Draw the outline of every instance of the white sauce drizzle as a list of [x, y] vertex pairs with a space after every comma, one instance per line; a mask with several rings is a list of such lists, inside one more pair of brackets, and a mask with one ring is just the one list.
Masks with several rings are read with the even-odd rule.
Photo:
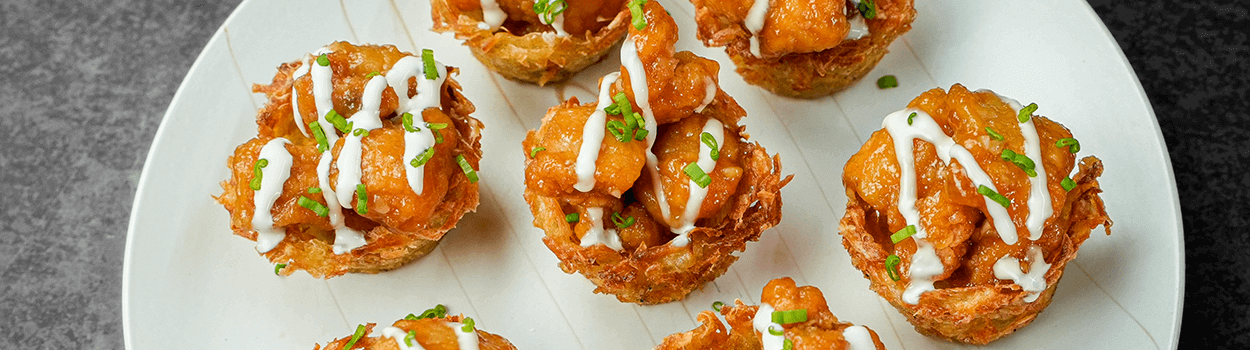
[[[435, 139], [431, 130], [426, 125], [422, 113], [425, 109], [441, 106], [441, 95], [438, 91], [447, 77], [447, 68], [436, 60], [435, 67], [438, 77], [433, 80], [426, 79], [424, 75], [424, 65], [421, 58], [413, 56], [408, 56], [397, 61], [386, 75], [386, 80], [396, 93], [399, 101], [396, 114], [411, 113], [413, 117], [413, 126], [421, 129], [416, 132], [404, 132], [405, 150], [401, 162], [405, 168], [406, 175], [409, 185], [416, 194], [423, 194], [424, 164], [418, 167], [411, 166], [411, 160], [435, 145]], [[417, 95], [413, 98], [408, 98], [409, 79], [413, 77], [417, 77]]]
[[705, 83], [705, 94], [704, 98], [701, 103], [694, 111], [697, 113], [702, 113], [703, 110], [714, 101], [718, 90], [716, 83], [711, 77], [705, 75], [704, 79]]
[[480, 0], [483, 13], [483, 21], [478, 24], [479, 29], [486, 30], [496, 30], [506, 20], [507, 14], [503, 11], [495, 0]]
[[[331, 123], [326, 119], [326, 115], [334, 108], [332, 100], [333, 86], [332, 80], [333, 72], [330, 66], [322, 66], [314, 60], [309, 64], [312, 80], [312, 88], [315, 104], [317, 111], [319, 124], [325, 132], [325, 136], [329, 145], [333, 146], [337, 141], [339, 137]], [[333, 51], [323, 47], [311, 53], [313, 57], [318, 57], [322, 54], [327, 54]]]
[[[547, 22], [542, 14], [538, 14], [539, 21], [544, 24], [551, 25], [556, 32], [558, 36], [568, 36], [568, 33], [564, 29], [564, 20], [563, 11], [561, 13], [553, 17], [552, 22]], [[549, 6], [557, 0], [547, 0]], [[566, 11], [567, 9], [567, 2], [566, 4]]]
[[764, 350], [780, 350], [784, 348], [785, 335], [772, 335], [769, 331], [770, 327], [774, 329], [784, 331], [784, 328], [779, 324], [772, 322], [772, 315], [775, 310], [772, 306], [766, 303], [761, 303], [752, 321], [754, 330], [760, 333], [761, 340]]
[[586, 247], [590, 247], [598, 244], [602, 244], [616, 251], [623, 251], [623, 247], [616, 229], [604, 229], [603, 214], [603, 208], [599, 207], [591, 207], [586, 209], [591, 222], [590, 228], [582, 238], [579, 246]]
[[408, 346], [406, 341], [408, 333], [402, 329], [393, 326], [384, 328], [381, 333], [384, 336], [392, 339], [397, 343], [399, 350], [426, 350], [414, 339], [412, 342], [413, 346]]
[[876, 349], [876, 346], [868, 329], [862, 326], [857, 325], [848, 327], [843, 330], [844, 339], [850, 344], [847, 350], [867, 350]]
[[621, 63], [627, 70], [631, 83], [630, 87], [634, 93], [635, 101], [639, 106], [645, 122], [645, 127], [648, 132], [646, 139], [647, 144], [646, 159], [646, 164], [653, 183], [653, 187], [657, 203], [661, 211], [661, 216], [667, 219], [670, 215], [670, 209], [664, 192], [661, 178], [658, 169], [658, 159], [652, 151], [657, 134], [657, 124], [649, 103], [649, 91], [647, 85], [647, 79], [643, 64], [638, 54], [632, 35], [623, 42], [621, 52]]
[[331, 163], [333, 159], [331, 152], [322, 152], [317, 169], [319, 185], [328, 210], [328, 218], [335, 231], [336, 236], [332, 247], [334, 254], [343, 254], [362, 246], [366, 244], [363, 234], [346, 226], [339, 202], [334, 190], [329, 181], [329, 172]]
[[305, 137], [310, 136], [307, 127], [303, 121], [298, 102], [298, 90], [294, 87], [294, 82], [309, 72], [310, 68], [310, 58], [306, 55], [300, 67], [293, 73], [291, 79], [292, 83], [291, 98], [292, 112], [293, 119], [298, 128]]
[[479, 350], [479, 340], [476, 331], [465, 332], [462, 328], [463, 324], [455, 322], [447, 322], [446, 325], [452, 328], [456, 335], [458, 344], [460, 350]]
[[[583, 129], [582, 140], [575, 166], [575, 170], [578, 180], [574, 187], [577, 191], [588, 192], [594, 188], [595, 182], [596, 163], [599, 155], [606, 128], [606, 113], [603, 109], [613, 103], [610, 93], [610, 87], [619, 77], [619, 71], [604, 76], [600, 85], [600, 91], [595, 111], [589, 116]], [[620, 193], [614, 193], [612, 194], [619, 197]]]
[[267, 166], [261, 169], [262, 176], [260, 189], [254, 192], [253, 199], [255, 210], [252, 221], [252, 227], [257, 233], [256, 250], [261, 253], [265, 253], [271, 250], [285, 238], [285, 229], [274, 227], [274, 220], [271, 210], [282, 191], [284, 184], [289, 177], [291, 168], [293, 164], [293, 157], [284, 146], [291, 143], [285, 138], [274, 138], [265, 144], [261, 149], [257, 159], [267, 159]]
[[848, 32], [844, 40], [857, 40], [869, 35], [870, 34], [869, 29], [864, 18], [860, 14], [849, 19], [850, 30]]
[[339, 203], [345, 208], [353, 208], [353, 198], [357, 185], [361, 184], [362, 162], [362, 140], [364, 135], [357, 136], [355, 131], [362, 129], [368, 131], [383, 127], [379, 114], [379, 110], [383, 91], [388, 86], [384, 77], [374, 76], [366, 85], [361, 100], [361, 109], [347, 120], [353, 129], [348, 131], [344, 136], [344, 140], [336, 161], [338, 171], [338, 178], [336, 191]]
[[1010, 256], [1005, 256], [999, 259], [994, 265], [994, 269], [995, 277], [999, 279], [1009, 279], [1022, 288], [1027, 293], [1024, 299], [1027, 302], [1033, 302], [1040, 296], [1040, 292], [1044, 291], [1047, 286], [1045, 275], [1051, 266], [1044, 259], [1044, 253], [1039, 247], [1033, 246], [1029, 250], [1029, 254], [1026, 260], [1030, 260], [1030, 271], [1026, 274], [1021, 269], [1019, 260]]
[[[683, 247], [690, 243], [689, 233], [695, 228], [694, 224], [706, 198], [707, 189], [699, 186], [694, 180], [690, 180], [688, 185], [689, 194], [684, 213], [680, 220], [680, 224], [671, 230], [678, 235], [671, 241], [674, 246]], [[695, 136], [699, 143], [699, 150], [697, 164], [709, 176], [715, 171], [716, 161], [711, 158], [711, 148], [700, 140], [702, 133], [708, 133], [712, 135], [718, 146], [723, 146], [725, 138], [723, 124], [715, 118], [708, 118], [700, 134]]]
[[[1027, 122], [1019, 123], [1020, 130], [1024, 138], [1024, 151], [1026, 156], [1035, 162], [1034, 169], [1038, 175], [1030, 178], [1030, 194], [1026, 202], [1029, 210], [1026, 220], [1026, 227], [1029, 231], [1029, 240], [1039, 240], [1044, 231], [1044, 222], [1053, 215], [1053, 208], [1050, 204], [1047, 173], [1043, 164], [1040, 141], [1034, 122], [1034, 118], [1031, 115]], [[1017, 100], [1001, 96], [997, 96], [1011, 107], [1015, 115], [1018, 115], [1022, 107]]]
[[751, 33], [750, 44], [750, 52], [756, 56], [761, 56], [759, 47], [760, 45], [759, 34], [765, 24], [766, 16], [769, 10], [769, 0], [755, 0], [749, 10], [747, 16], [744, 20], [744, 24]]

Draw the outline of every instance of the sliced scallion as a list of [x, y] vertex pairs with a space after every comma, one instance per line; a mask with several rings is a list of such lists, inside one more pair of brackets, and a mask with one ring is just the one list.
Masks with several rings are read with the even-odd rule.
[[977, 189], [977, 192], [989, 198], [995, 202], [1005, 207], [1010, 207], [1010, 200], [1004, 196], [984, 185], [980, 185]]
[[917, 230], [915, 225], [909, 225], [901, 229], [890, 236], [891, 240], [894, 244], [897, 244], [903, 240], [915, 234]]
[[892, 75], [885, 75], [877, 80], [877, 85], [879, 89], [883, 89], [894, 88], [898, 86], [897, 78]]
[[474, 331], [475, 321], [470, 317], [466, 317], [463, 321], [463, 326], [461, 327], [461, 331], [466, 332], [472, 332]]
[[262, 169], [268, 165], [268, 160], [263, 158], [258, 160], [254, 163], [253, 170], [253, 177], [249, 184], [249, 186], [252, 190], [256, 191], [260, 190], [262, 182], [263, 176], [263, 171]]
[[692, 162], [687, 165], [684, 169], [684, 173], [701, 188], [705, 188], [711, 183], [711, 179], [697, 164]]
[[1056, 142], [1055, 146], [1061, 148], [1068, 147], [1070, 153], [1076, 153], [1080, 151], [1080, 146], [1079, 141], [1074, 138], [1062, 138]]
[[794, 309], [796, 310], [775, 311], [772, 313], [771, 318], [772, 322], [783, 325], [787, 324], [798, 323], [807, 321], [807, 309]]
[[365, 184], [357, 184], [356, 189], [357, 201], [355, 209], [358, 214], [363, 215], [368, 214], [367, 202], [368, 198]]
[[875, 1], [871, 0], [861, 0], [857, 6], [857, 10], [861, 13], [861, 16], [865, 19], [870, 19], [874, 18], [876, 14], [876, 10]]
[[581, 216], [577, 213], [570, 213], [565, 215], [565, 221], [568, 223], [575, 223], [579, 222]]
[[885, 263], [887, 274], [889, 278], [894, 281], [899, 281], [901, 278], [898, 266], [901, 262], [901, 258], [896, 255], [892, 254], [886, 258]]
[[300, 196], [297, 202], [298, 205], [312, 211], [317, 215], [321, 217], [327, 217], [329, 209], [324, 205], [314, 200], [308, 198], [304, 196]]
[[414, 115], [410, 113], [406, 112], [401, 115], [401, 120], [403, 128], [408, 132], [418, 132], [422, 129], [414, 125]]
[[724, 303], [720, 301], [715, 301], [712, 305], [712, 308], [716, 311], [720, 313], [724, 305]]
[[912, 125], [914, 119], [918, 114], [914, 112], [908, 116], [907, 121], [908, 125]]
[[1009, 149], [1003, 149], [1000, 157], [1004, 160], [1011, 162], [1021, 169], [1024, 170], [1029, 177], [1036, 177], [1037, 175], [1035, 162], [1030, 158], [1023, 154], [1017, 153]]
[[424, 165], [431, 159], [435, 152], [435, 148], [431, 147], [417, 156], [412, 160], [410, 161], [410, 165], [415, 168], [420, 167]]
[[636, 219], [632, 216], [628, 216], [622, 217], [619, 212], [613, 214], [611, 219], [615, 226], [619, 228], [626, 228], [631, 227], [635, 223]]
[[1005, 139], [1002, 135], [998, 133], [993, 129], [987, 126], [985, 130], [989, 135], [992, 139], [996, 140], [1001, 141]]
[[425, 79], [429, 80], [436, 80], [439, 76], [433, 56], [433, 50], [429, 49], [422, 49], [422, 59], [424, 66]]
[[317, 143], [317, 147], [319, 152], [323, 152], [329, 150], [330, 146], [324, 130], [321, 125], [318, 121], [313, 121], [309, 123], [309, 128], [312, 132]]
[[772, 325], [769, 325], [768, 329], [769, 333], [770, 334], [776, 336], [780, 336], [784, 334], [784, 330], [782, 328], [781, 330], [777, 329]]
[[1038, 109], [1037, 103], [1030, 103], [1029, 105], [1022, 108], [1019, 112], [1017, 118], [1020, 123], [1028, 122], [1033, 113]]
[[1069, 177], [1065, 177], [1060, 183], [1061, 187], [1066, 191], [1070, 191], [1075, 188], [1077, 184]]
[[275, 267], [274, 271], [275, 275], [280, 275], [280, 271], [288, 265], [284, 263], [278, 263], [280, 264], [276, 264]]
[[530, 158], [535, 158], [537, 153], [542, 151], [546, 150], [545, 147], [534, 147], [530, 152]]
[[468, 179], [472, 183], [476, 183], [479, 179], [478, 175], [463, 155], [456, 155], [457, 162]]
[[320, 66], [329, 66], [330, 63], [328, 59], [328, 55], [323, 53], [324, 54], [319, 55], [316, 61]]
[[627, 5], [631, 11], [633, 27], [637, 30], [642, 30], [648, 25], [642, 7], [648, 0], [630, 0]]
[[358, 325], [357, 329], [349, 341], [344, 345], [343, 350], [347, 350], [353, 348], [356, 342], [357, 342], [364, 336], [367, 329], [364, 325]]
[[704, 131], [701, 135], [701, 141], [710, 148], [710, 152], [709, 152], [711, 159], [715, 161], [719, 160], [719, 146], [716, 140], [712, 134]]

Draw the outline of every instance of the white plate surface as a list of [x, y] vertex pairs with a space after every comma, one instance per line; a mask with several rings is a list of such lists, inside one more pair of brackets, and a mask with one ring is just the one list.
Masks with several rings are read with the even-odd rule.
[[[1083, 1], [977, 1], [954, 6], [919, 0], [917, 22], [866, 79], [834, 97], [811, 101], [783, 98], [744, 83], [721, 48], [705, 48], [695, 37], [691, 3], [679, 0], [662, 0], [682, 30], [677, 47], [720, 61], [722, 87], [746, 109], [752, 137], [783, 158], [784, 170], [796, 176], [784, 192], [784, 220], [747, 249], [725, 275], [683, 301], [650, 307], [619, 303], [611, 296], [594, 294], [587, 279], [559, 271], [523, 200], [523, 158], [520, 143], [525, 131], [536, 127], [546, 108], [571, 95], [589, 101], [597, 78], [617, 68], [615, 53], [562, 87], [541, 88], [507, 80], [488, 71], [454, 37], [432, 33], [428, 2], [419, 0], [245, 0], [212, 38], [176, 93], [153, 143], [135, 198], [127, 243], [123, 289], [124, 336], [128, 349], [199, 348], [242, 348], [305, 349], [352, 332], [357, 323], [385, 324], [438, 303], [477, 319], [481, 328], [507, 337], [521, 349], [650, 349], [666, 335], [695, 328], [695, 315], [716, 300], [757, 302], [764, 283], [784, 275], [822, 290], [838, 318], [874, 328], [889, 349], [965, 348], [917, 334], [904, 318], [868, 288], [868, 282], [851, 264], [835, 227], [846, 202], [840, 179], [842, 166], [886, 115], [926, 89], [961, 83], [973, 89], [984, 88], [1042, 106], [1038, 112], [1067, 125], [1082, 142], [1082, 155], [1097, 154], [1108, 168], [1102, 180], [1107, 209], [1116, 223], [1111, 236], [1094, 234], [1068, 269], [1050, 307], [1031, 325], [987, 348], [1172, 348], [1177, 345], [1183, 292], [1182, 235], [1176, 190], [1167, 154], [1154, 114], [1130, 66], [1093, 11]], [[224, 163], [235, 147], [255, 135], [254, 113], [265, 97], [250, 92], [250, 84], [270, 81], [277, 66], [336, 40], [394, 44], [406, 51], [432, 47], [440, 61], [463, 68], [459, 78], [484, 124], [481, 207], [463, 219], [432, 254], [400, 269], [376, 275], [350, 275], [323, 281], [302, 273], [280, 278], [247, 240], [230, 234], [227, 213], [211, 199], [228, 173]], [[873, 81], [886, 73], [898, 76], [900, 87], [879, 91]]]

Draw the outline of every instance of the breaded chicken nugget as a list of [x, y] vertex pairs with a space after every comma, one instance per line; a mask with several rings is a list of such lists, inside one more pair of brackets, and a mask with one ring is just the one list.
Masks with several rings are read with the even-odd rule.
[[333, 340], [323, 347], [319, 344], [315, 345], [314, 350], [347, 350], [354, 349], [377, 350], [408, 350], [413, 349], [436, 350], [457, 350], [470, 349], [493, 350], [512, 350], [516, 349], [508, 340], [500, 336], [477, 329], [474, 319], [458, 315], [445, 315], [445, 308], [442, 314], [431, 313], [443, 306], [439, 305], [434, 309], [428, 310], [421, 316], [411, 314], [404, 319], [398, 320], [372, 337], [375, 324], [359, 325], [353, 335]]

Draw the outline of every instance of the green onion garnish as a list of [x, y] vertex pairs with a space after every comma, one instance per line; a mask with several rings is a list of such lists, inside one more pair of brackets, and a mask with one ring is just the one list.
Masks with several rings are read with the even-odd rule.
[[789, 339], [785, 339], [783, 345], [783, 350], [793, 350], [794, 346], [792, 341]]
[[768, 330], [769, 334], [776, 336], [780, 336], [784, 334], [784, 330], [779, 330], [775, 328], [771, 325], [769, 325]]
[[711, 183], [711, 179], [697, 164], [692, 162], [687, 165], [684, 169], [685, 174], [692, 180], [701, 188], [705, 188]]
[[636, 30], [643, 30], [647, 24], [642, 7], [648, 0], [631, 0], [628, 4], [631, 14], [633, 18], [632, 23]]
[[425, 164], [430, 160], [435, 152], [435, 148], [431, 147], [414, 158], [410, 163], [414, 168], [423, 166]]
[[613, 96], [614, 104], [608, 107], [616, 106], [615, 107], [617, 113], [612, 114], [629, 115], [633, 113], [632, 109], [632, 105], [629, 100], [627, 96], [623, 91]]
[[[638, 141], [642, 141], [645, 140], [649, 132], [647, 129], [645, 129], [639, 128], [641, 129], [636, 130], [634, 135], [634, 139]], [[636, 112], [635, 115], [637, 114]]]
[[328, 66], [330, 63], [328, 59], [328, 55], [323, 53], [316, 59], [316, 61], [319, 65], [324, 66]]
[[319, 187], [309, 187], [307, 191], [308, 193], [312, 194], [321, 193], [322, 191], [323, 190]]
[[1001, 153], [1001, 159], [1011, 162], [1026, 172], [1029, 177], [1036, 177], [1037, 173], [1035, 169], [1036, 165], [1035, 162], [1025, 155], [1017, 153], [1009, 149], [1004, 149]]
[[533, 8], [536, 14], [541, 15], [544, 23], [549, 24], [554, 22], [555, 16], [557, 16], [564, 12], [568, 6], [565, 0], [557, 0], [549, 2], [546, 0], [536, 0]]
[[570, 213], [565, 216], [566, 223], [575, 223], [579, 222], [580, 218], [580, 217], [578, 213]]
[[263, 177], [263, 173], [262, 169], [268, 165], [268, 160], [263, 158], [258, 160], [254, 164], [253, 169], [253, 173], [254, 177], [249, 184], [251, 189], [255, 191], [261, 190], [260, 189]]
[[380, 75], [380, 72], [376, 71], [370, 72], [372, 73], [367, 74], [365, 78], [368, 79], [372, 78], [372, 77]]
[[479, 179], [477, 173], [463, 156], [464, 155], [457, 155], [456, 159], [460, 166], [462, 170], [465, 174], [471, 183], [476, 183]]
[[1075, 153], [1079, 152], [1080, 148], [1079, 141], [1073, 138], [1064, 138], [1056, 141], [1056, 146], [1061, 148], [1065, 147], [1069, 147], [1070, 153]]
[[368, 213], [367, 202], [368, 197], [367, 195], [366, 186], [363, 184], [357, 184], [356, 189], [357, 200], [356, 207], [356, 212], [361, 215], [364, 215]]
[[530, 158], [535, 158], [538, 152], [546, 150], [545, 147], [534, 147], [530, 152]]
[[280, 271], [288, 265], [284, 263], [280, 263], [276, 265], [274, 271], [275, 275], [280, 275]]
[[618, 228], [627, 228], [631, 226], [635, 223], [636, 219], [632, 216], [628, 216], [622, 217], [619, 212], [617, 213], [613, 213], [611, 220]]
[[411, 330], [405, 338], [405, 342], [407, 346], [412, 347], [413, 342], [415, 339], [416, 333], [415, 335], [415, 330]]
[[898, 266], [901, 262], [901, 258], [896, 255], [892, 254], [886, 258], [885, 263], [886, 268], [888, 277], [895, 281], [899, 281], [901, 278], [900, 274], [898, 270]]
[[312, 132], [317, 143], [317, 147], [319, 152], [323, 152], [329, 150], [330, 146], [324, 130], [318, 121], [313, 121], [309, 123], [309, 128]]
[[353, 123], [349, 124], [343, 116], [339, 114], [336, 110], [332, 109], [326, 113], [325, 119], [333, 125], [336, 129], [345, 134], [351, 131]]
[[448, 124], [444, 123], [430, 123], [426, 122], [426, 127], [430, 129], [435, 138], [436, 143], [443, 143], [443, 138], [439, 130], [443, 129], [448, 127]]
[[632, 137], [626, 135], [627, 130], [625, 124], [620, 121], [612, 120], [607, 122], [606, 129], [620, 142], [626, 142], [631, 141]]
[[410, 113], [406, 112], [401, 115], [402, 127], [408, 132], [419, 132], [422, 128], [414, 126], [414, 116]]
[[352, 337], [349, 341], [342, 349], [346, 350], [350, 349], [354, 346], [357, 341], [363, 337], [366, 331], [366, 327], [363, 325], [358, 325], [356, 330]]
[[1001, 141], [1005, 139], [1002, 135], [996, 132], [996, 131], [989, 127], [985, 127], [985, 131], [989, 134], [992, 139], [996, 140]]
[[463, 326], [461, 327], [461, 331], [466, 332], [473, 332], [475, 324], [474, 320], [470, 317], [466, 317], [463, 321]]
[[436, 80], [439, 76], [433, 56], [433, 50], [429, 49], [422, 49], [422, 58], [424, 65], [424, 70], [425, 76], [427, 80]]
[[917, 115], [917, 113], [913, 112], [908, 116], [907, 121], [908, 125], [912, 125], [913, 124], [913, 120]]
[[438, 304], [433, 308], [426, 310], [419, 316], [415, 319], [421, 319], [444, 318], [446, 315], [446, 308], [443, 304]]
[[1037, 103], [1031, 103], [1027, 106], [1026, 106], [1019, 111], [1017, 118], [1020, 123], [1028, 122], [1031, 116], [1038, 108]]
[[977, 187], [977, 192], [987, 197], [996, 202], [1004, 207], [1010, 207], [1010, 200], [1004, 196], [998, 193], [986, 186], [981, 185]]
[[408, 320], [415, 320], [420, 319], [419, 317], [415, 315], [410, 313], [403, 319]]
[[890, 236], [891, 240], [894, 244], [897, 244], [903, 240], [913, 235], [917, 232], [915, 225], [909, 225], [894, 233]]
[[862, 17], [866, 19], [870, 19], [874, 18], [876, 13], [876, 8], [874, 0], [861, 0], [857, 6], [858, 11], [861, 13]]
[[308, 198], [304, 196], [300, 196], [297, 202], [298, 205], [312, 211], [321, 217], [326, 217], [328, 214], [328, 208], [324, 205], [314, 200]]
[[712, 134], [707, 132], [703, 132], [701, 136], [701, 141], [706, 145], [710, 147], [710, 157], [715, 161], [719, 160], [719, 148], [718, 144], [716, 140]]
[[898, 84], [896, 77], [892, 75], [885, 75], [877, 80], [877, 85], [879, 89], [896, 88]]
[[776, 311], [773, 312], [771, 318], [773, 323], [782, 324], [782, 325], [803, 322], [807, 321], [807, 309], [794, 309], [796, 310]]
[[724, 305], [724, 303], [720, 301], [716, 301], [712, 304], [712, 308], [719, 313]]
[[1069, 177], [1065, 177], [1060, 183], [1062, 188], [1066, 191], [1070, 191], [1074, 188], [1075, 188], [1077, 184]]
[[362, 137], [368, 136], [369, 132], [368, 130], [364, 129], [356, 129], [353, 131], [353, 135], [358, 137]]

